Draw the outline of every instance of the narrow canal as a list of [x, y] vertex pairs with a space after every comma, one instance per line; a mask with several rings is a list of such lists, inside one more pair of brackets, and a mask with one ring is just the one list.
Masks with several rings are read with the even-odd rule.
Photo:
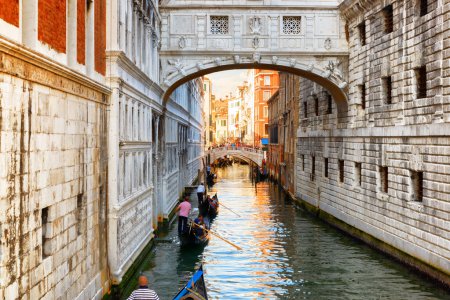
[[[413, 273], [402, 265], [345, 235], [298, 208], [285, 197], [276, 186], [268, 183], [259, 183], [256, 188], [249, 179], [249, 170], [247, 166], [234, 165], [217, 171], [219, 180], [210, 193], [217, 192], [221, 202], [236, 211], [240, 217], [222, 207], [211, 229], [241, 246], [243, 250], [239, 251], [217, 238], [213, 237], [205, 248], [187, 252], [180, 249], [175, 221], [166, 236], [161, 238], [142, 267], [142, 272], [149, 277], [151, 287], [157, 291], [161, 299], [171, 299], [189, 278], [192, 274], [194, 268], [203, 263], [206, 275], [206, 281], [210, 299], [449, 299], [448, 292], [434, 283]], [[191, 197], [193, 203], [197, 202], [196, 197]]]

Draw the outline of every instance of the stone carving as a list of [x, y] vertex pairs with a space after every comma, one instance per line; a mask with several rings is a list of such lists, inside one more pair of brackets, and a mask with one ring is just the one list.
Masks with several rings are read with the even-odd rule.
[[252, 41], [252, 45], [254, 49], [257, 49], [260, 45], [260, 40], [258, 36], [255, 36]]
[[152, 43], [154, 48], [156, 48], [160, 49], [161, 47], [161, 42], [156, 32], [154, 30], [152, 33]]
[[178, 45], [180, 49], [184, 49], [186, 46], [186, 38], [183, 36], [182, 36], [179, 38]]
[[279, 59], [277, 56], [273, 56], [272, 58], [272, 62], [273, 64], [277, 64], [277, 63]]
[[204, 67], [202, 63], [201, 62], [197, 62], [196, 67], [200, 70], [202, 70]]
[[289, 65], [292, 67], [294, 67], [297, 63], [296, 59], [292, 58], [290, 58], [289, 61]]
[[325, 39], [324, 43], [324, 47], [326, 50], [330, 50], [332, 47], [332, 42], [330, 38], [326, 38], [328, 39]]
[[258, 35], [261, 34], [262, 24], [261, 18], [256, 16], [250, 18], [250, 25], [251, 33], [254, 34]]
[[179, 72], [184, 76], [186, 75], [185, 71], [183, 70], [184, 66], [184, 63], [180, 60], [182, 59], [179, 59], [175, 60], [168, 60], [168, 64], [174, 67], [167, 73], [167, 76], [169, 76], [174, 73], [178, 71]]
[[310, 71], [312, 71], [314, 69], [314, 65], [315, 64], [311, 63], [307, 66], [307, 70]]
[[342, 72], [338, 69], [341, 67], [342, 62], [340, 60], [332, 61], [334, 60], [329, 60], [327, 65], [325, 66], [326, 74], [328, 74], [328, 76], [324, 76], [328, 78], [332, 75], [333, 75], [342, 80], [343, 80]]
[[234, 57], [233, 58], [235, 63], [238, 64], [241, 62], [241, 59], [239, 55], [234, 55]]
[[255, 52], [254, 54], [253, 52], [252, 59], [254, 63], [260, 63], [261, 58], [261, 54], [257, 52]]
[[214, 61], [215, 62], [217, 66], [221, 66], [222, 64], [222, 59], [218, 57], [219, 58], [215, 58]]

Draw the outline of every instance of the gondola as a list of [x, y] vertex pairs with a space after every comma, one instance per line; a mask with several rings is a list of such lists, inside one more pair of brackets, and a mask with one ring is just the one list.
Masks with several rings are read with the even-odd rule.
[[216, 175], [215, 174], [211, 172], [211, 174], [210, 172], [207, 176], [207, 179], [206, 180], [208, 187], [212, 187], [215, 183], [215, 182]]
[[204, 280], [204, 274], [202, 266], [196, 271], [192, 277], [185, 286], [172, 300], [208, 300], [207, 292], [206, 287]]
[[212, 200], [205, 199], [199, 208], [200, 213], [203, 217], [207, 217], [208, 219], [212, 221], [217, 215], [219, 211], [219, 203], [218, 198], [216, 193], [211, 199]]
[[[181, 247], [198, 246], [204, 246], [208, 243], [209, 237], [208, 232], [204, 232], [206, 233], [201, 235], [201, 229], [196, 226], [192, 220], [189, 220], [187, 230], [179, 235], [179, 238]], [[210, 221], [207, 217], [204, 217], [204, 227], [209, 230], [209, 225]]]

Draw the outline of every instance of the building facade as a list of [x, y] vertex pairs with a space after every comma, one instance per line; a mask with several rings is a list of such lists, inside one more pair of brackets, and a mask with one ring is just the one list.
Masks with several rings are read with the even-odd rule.
[[345, 0], [339, 7], [347, 23], [350, 53], [349, 60], [349, 87], [348, 110], [338, 110], [327, 91], [310, 81], [302, 79], [300, 85], [301, 103], [297, 148], [297, 180], [296, 197], [321, 211], [323, 216], [339, 226], [371, 244], [447, 283], [450, 274], [449, 255], [450, 246], [447, 237], [449, 233], [449, 201], [448, 192], [450, 173], [445, 166], [450, 163], [448, 152], [450, 141], [448, 133], [450, 98], [448, 86], [449, 62], [448, 40], [450, 29], [441, 22], [449, 18], [449, 6], [441, 1], [371, 1]]
[[214, 113], [213, 113], [215, 121], [215, 138], [214, 145], [221, 145], [227, 143], [229, 138], [228, 131], [228, 104], [229, 98], [227, 97], [223, 99], [216, 99], [214, 102]]

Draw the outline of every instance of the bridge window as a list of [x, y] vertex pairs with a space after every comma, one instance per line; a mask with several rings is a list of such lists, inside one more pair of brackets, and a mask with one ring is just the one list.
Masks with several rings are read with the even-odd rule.
[[367, 45], [366, 44], [366, 28], [365, 21], [364, 21], [357, 26], [359, 34], [360, 45], [363, 46]]
[[422, 67], [415, 69], [416, 82], [417, 86], [416, 93], [417, 91], [417, 99], [424, 98], [428, 97], [427, 96], [427, 75], [426, 66], [422, 66]]
[[428, 0], [418, 0], [418, 4], [419, 8], [420, 16], [426, 16], [424, 15], [428, 14]]
[[210, 30], [211, 34], [223, 35], [229, 33], [229, 17], [227, 16], [211, 16], [210, 19]]
[[385, 7], [382, 12], [383, 12], [384, 22], [384, 31], [385, 33], [389, 33], [393, 32], [393, 9], [392, 5], [389, 5]]
[[385, 104], [392, 104], [392, 78], [393, 77], [390, 76], [382, 78], [382, 86], [384, 94], [384, 100]]
[[423, 199], [423, 172], [419, 171], [410, 171], [410, 176], [412, 184], [413, 200], [416, 201], [420, 201], [420, 203]]
[[299, 16], [284, 16], [283, 19], [283, 33], [292, 35], [301, 33], [301, 17]]

